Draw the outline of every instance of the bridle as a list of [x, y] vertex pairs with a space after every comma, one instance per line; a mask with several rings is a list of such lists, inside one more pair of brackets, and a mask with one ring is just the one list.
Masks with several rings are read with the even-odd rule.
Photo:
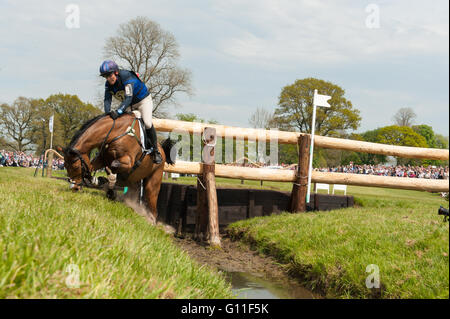
[[[67, 152], [71, 154], [75, 154], [77, 158], [72, 164], [76, 162], [78, 160], [80, 160], [81, 164], [81, 174], [75, 176], [74, 178], [81, 177], [82, 180], [81, 183], [76, 183], [73, 179], [69, 178], [69, 182], [74, 185], [78, 186], [82, 186], [83, 184], [87, 186], [92, 185], [91, 181], [93, 177], [92, 176], [88, 165], [81, 155], [80, 151], [74, 148], [70, 148]], [[88, 182], [85, 181], [87, 180]]]
[[[81, 174], [78, 175], [73, 178], [75, 178], [80, 177], [81, 175], [82, 179], [81, 183], [76, 183], [73, 179], [69, 178], [68, 181], [75, 186], [82, 186], [83, 184], [87, 186], [92, 186], [92, 182], [91, 182], [93, 178], [92, 174], [91, 174], [89, 166], [83, 158], [79, 150], [76, 149], [72, 147], [67, 150], [68, 154], [69, 153], [75, 154], [77, 156], [77, 160], [81, 160]], [[113, 120], [113, 124], [111, 128], [107, 134], [101, 145], [101, 147], [97, 155], [97, 156], [101, 156], [103, 150], [105, 146], [107, 140], [109, 136], [113, 129], [114, 129], [116, 120], [114, 118]], [[75, 159], [72, 164], [76, 162], [76, 160]], [[88, 182], [85, 181], [87, 180]]]

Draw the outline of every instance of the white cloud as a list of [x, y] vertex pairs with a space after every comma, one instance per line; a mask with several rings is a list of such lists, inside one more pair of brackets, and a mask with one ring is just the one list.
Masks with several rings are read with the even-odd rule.
[[379, 29], [370, 29], [364, 24], [368, 14], [365, 10], [365, 5], [359, 2], [349, 1], [332, 2], [328, 1], [277, 1], [265, 0], [256, 2], [252, 1], [220, 1], [216, 9], [223, 19], [245, 21], [238, 32], [223, 39], [220, 44], [221, 50], [233, 58], [242, 59], [249, 63], [280, 66], [290, 62], [304, 61], [319, 64], [333, 64], [378, 59], [382, 56], [402, 56], [414, 54], [448, 54], [448, 11], [442, 11], [442, 3], [401, 1], [379, 4], [381, 25]]

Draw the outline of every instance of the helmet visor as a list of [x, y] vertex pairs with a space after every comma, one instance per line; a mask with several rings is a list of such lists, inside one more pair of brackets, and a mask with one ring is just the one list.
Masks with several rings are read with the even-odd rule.
[[106, 72], [100, 75], [103, 76], [101, 77], [107, 78], [113, 74], [115, 72]]

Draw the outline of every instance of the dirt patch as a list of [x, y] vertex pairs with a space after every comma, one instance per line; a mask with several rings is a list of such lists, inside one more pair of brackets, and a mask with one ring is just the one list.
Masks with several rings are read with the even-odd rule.
[[214, 249], [205, 244], [195, 241], [189, 234], [184, 238], [174, 238], [174, 242], [182, 249], [188, 253], [192, 258], [201, 264], [210, 266], [216, 269], [230, 273], [238, 272], [252, 274], [250, 275], [268, 280], [274, 283], [282, 283], [288, 292], [289, 291], [292, 298], [322, 298], [317, 294], [313, 293], [305, 289], [297, 279], [290, 276], [287, 271], [287, 267], [279, 263], [272, 257], [260, 255], [257, 251], [252, 250], [244, 243], [237, 241], [232, 241], [226, 234], [222, 234], [221, 241], [222, 245], [222, 249]]
[[189, 237], [184, 238], [175, 238], [175, 242], [193, 258], [202, 264], [206, 264], [213, 267], [229, 272], [245, 272], [257, 274], [264, 274], [275, 278], [281, 276], [285, 273], [281, 265], [277, 264], [275, 260], [270, 257], [262, 257], [255, 251], [250, 250], [246, 245], [239, 242], [235, 242], [227, 237], [222, 237], [222, 249], [214, 249], [203, 243], [195, 241]]

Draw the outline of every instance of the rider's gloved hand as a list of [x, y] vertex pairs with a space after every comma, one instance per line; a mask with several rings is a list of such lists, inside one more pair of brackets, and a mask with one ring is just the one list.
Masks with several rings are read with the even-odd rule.
[[115, 110], [111, 111], [110, 115], [113, 120], [117, 119], [119, 116], [123, 114], [123, 111], [119, 109], [120, 110]]

